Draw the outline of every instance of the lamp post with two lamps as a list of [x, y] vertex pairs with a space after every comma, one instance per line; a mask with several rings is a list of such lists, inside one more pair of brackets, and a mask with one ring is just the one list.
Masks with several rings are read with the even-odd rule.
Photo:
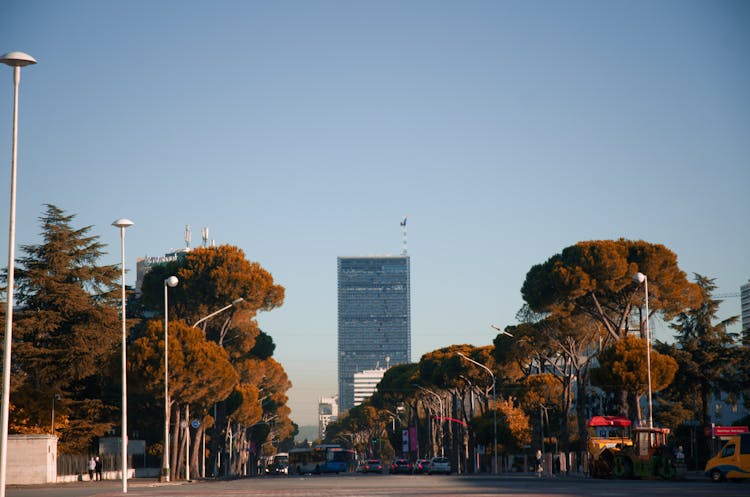
[[17, 153], [18, 104], [20, 76], [21, 67], [35, 64], [36, 60], [28, 54], [21, 52], [9, 52], [0, 57], [0, 62], [13, 67], [14, 92], [12, 139], [11, 176], [9, 222], [8, 257], [7, 274], [5, 341], [3, 364], [2, 399], [2, 408], [0, 425], [0, 497], [5, 497], [9, 416], [11, 356], [13, 314], [14, 294], [14, 265], [16, 201]]
[[179, 281], [176, 276], [170, 276], [164, 280], [164, 345], [165, 349], [164, 354], [164, 366], [165, 372], [164, 376], [165, 408], [165, 425], [162, 476], [164, 482], [170, 482], [170, 455], [169, 451], [170, 435], [170, 404], [168, 382], [168, 370], [169, 366], [168, 355], [168, 287], [176, 287]]
[[495, 376], [489, 368], [482, 364], [468, 357], [459, 351], [458, 355], [470, 362], [482, 368], [489, 373], [492, 379], [493, 405], [493, 444], [494, 442], [493, 451], [493, 474], [497, 474], [497, 414], [496, 391], [496, 381]]
[[121, 445], [122, 492], [127, 494], [127, 406], [126, 343], [127, 334], [126, 321], [126, 296], [125, 273], [125, 230], [134, 224], [131, 220], [124, 218], [119, 218], [111, 224], [119, 229], [121, 241], [121, 302], [122, 340], [122, 422]]

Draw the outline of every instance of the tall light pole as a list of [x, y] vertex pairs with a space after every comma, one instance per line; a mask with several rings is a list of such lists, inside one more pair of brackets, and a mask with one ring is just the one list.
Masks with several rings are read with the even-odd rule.
[[[639, 272], [634, 275], [634, 280], [638, 283], [644, 285], [645, 299], [645, 326], [647, 345], [647, 367], [648, 389], [649, 424], [649, 428], [653, 428], [652, 391], [651, 366], [651, 336], [649, 324], [649, 311], [648, 288], [648, 279], [646, 275], [640, 272]], [[644, 324], [642, 320], [641, 325], [641, 329]]]
[[28, 54], [21, 52], [9, 52], [0, 57], [0, 62], [13, 67], [14, 89], [14, 97], [12, 135], [11, 179], [10, 200], [8, 254], [6, 304], [5, 344], [4, 348], [1, 426], [0, 455], [0, 497], [5, 497], [6, 480], [9, 404], [12, 336], [14, 293], [14, 263], [16, 200], [17, 152], [18, 102], [20, 75], [20, 68], [29, 65], [35, 64], [36, 60]]
[[126, 295], [125, 272], [125, 230], [134, 224], [131, 220], [124, 218], [119, 218], [111, 224], [120, 229], [121, 247], [121, 282], [122, 294], [121, 298], [122, 302], [122, 400], [122, 425], [121, 442], [122, 492], [127, 494], [127, 406], [126, 343], [127, 332], [126, 325]]
[[165, 406], [165, 419], [164, 438], [163, 463], [162, 476], [164, 481], [170, 482], [170, 456], [169, 452], [170, 432], [170, 404], [168, 384], [168, 365], [169, 367], [168, 355], [168, 287], [175, 287], [179, 282], [178, 278], [174, 276], [170, 276], [164, 280], [164, 345], [165, 349], [164, 356], [164, 364], [165, 374], [164, 378]]
[[468, 357], [459, 351], [458, 355], [470, 362], [482, 368], [489, 373], [492, 379], [493, 405], [493, 444], [494, 442], [493, 451], [493, 474], [497, 474], [497, 426], [496, 415], [497, 411], [496, 396], [496, 383], [495, 376], [489, 368], [482, 364]]

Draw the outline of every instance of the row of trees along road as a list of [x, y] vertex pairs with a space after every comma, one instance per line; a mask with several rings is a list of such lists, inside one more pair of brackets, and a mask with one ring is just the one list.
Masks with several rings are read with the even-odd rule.
[[[169, 358], [172, 478], [180, 477], [184, 467], [184, 430], [176, 429], [183, 421], [200, 420], [199, 429], [192, 434], [191, 474], [199, 474], [200, 440], [206, 433], [210, 454], [207, 472], [211, 475], [219, 465], [219, 454], [230, 455], [232, 469], [222, 460], [222, 471], [241, 473], [252, 446], [258, 454], [264, 443], [290, 440], [297, 428], [290, 420], [286, 392], [291, 386], [283, 367], [273, 359], [274, 341], [258, 327], [255, 317], [259, 311], [269, 311], [283, 304], [284, 290], [261, 265], [248, 261], [238, 247], [224, 246], [194, 249], [176, 261], [154, 267], [144, 278], [140, 298], [128, 289], [128, 337], [129, 427], [147, 442], [147, 449], [152, 456], [162, 457], [164, 410], [164, 367], [163, 280], [172, 275], [179, 277], [179, 286], [170, 289]], [[85, 453], [96, 450], [96, 438], [119, 428], [121, 334], [119, 283], [119, 266], [97, 265], [105, 247], [90, 233], [91, 226], [75, 229], [71, 224], [74, 217], [50, 204], [40, 219], [42, 243], [23, 246], [16, 271], [16, 300], [18, 309], [14, 329], [10, 430], [14, 433], [50, 433], [50, 404], [56, 394], [55, 423], [61, 453]], [[244, 299], [228, 311], [193, 328], [200, 318], [240, 298]]]
[[[749, 371], [748, 336], [740, 337], [726, 330], [737, 317], [716, 321], [720, 301], [711, 297], [716, 285], [711, 279], [696, 274], [692, 283], [678, 266], [676, 255], [663, 245], [621, 239], [579, 242], [530, 269], [520, 291], [526, 304], [517, 314], [518, 323], [506, 327], [487, 348], [456, 344], [425, 354], [416, 365], [399, 366], [387, 371], [371, 400], [352, 410], [328, 431], [328, 440], [348, 443], [364, 453], [400, 450], [400, 428], [416, 425], [423, 436], [420, 454], [437, 454], [440, 447], [453, 459], [454, 467], [464, 468], [470, 465], [469, 449], [474, 443], [485, 444], [492, 453], [493, 410], [497, 409], [498, 451], [508, 453], [532, 444], [538, 449], [542, 440], [564, 451], [585, 449], [587, 419], [596, 414], [624, 416], [639, 424], [645, 418], [641, 405], [648, 388], [646, 354], [644, 287], [633, 279], [638, 271], [649, 276], [649, 313], [667, 322], [676, 333], [674, 344], [656, 341], [651, 356], [652, 387], [655, 423], [675, 429], [675, 443], [689, 447], [696, 441], [694, 459], [706, 459], [709, 449], [704, 440], [695, 440], [687, 426], [711, 423], [710, 396], [722, 395], [731, 402], [748, 402]], [[491, 369], [497, 379], [498, 405], [491, 406], [491, 376], [459, 356], [459, 351]], [[444, 421], [433, 422], [442, 404]]]

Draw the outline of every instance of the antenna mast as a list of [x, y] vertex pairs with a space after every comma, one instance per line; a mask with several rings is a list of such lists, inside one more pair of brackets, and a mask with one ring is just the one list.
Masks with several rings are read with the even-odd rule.
[[407, 221], [407, 216], [404, 216], [404, 217], [400, 224], [402, 228], [403, 242], [402, 255], [406, 256], [408, 252], [407, 249], [407, 229], [406, 225]]
[[209, 231], [208, 227], [203, 227], [201, 231], [202, 238], [203, 242], [203, 246], [204, 248], [208, 247], [208, 241]]

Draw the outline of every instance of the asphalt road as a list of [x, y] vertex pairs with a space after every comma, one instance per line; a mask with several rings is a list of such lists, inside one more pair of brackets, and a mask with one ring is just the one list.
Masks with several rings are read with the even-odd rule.
[[[270, 477], [224, 481], [175, 482], [163, 485], [152, 480], [130, 480], [127, 494], [140, 497], [189, 497], [196, 496], [263, 497], [379, 497], [471, 496], [478, 497], [514, 496], [549, 497], [553, 496], [576, 497], [716, 497], [747, 497], [750, 493], [750, 482], [738, 483], [714, 483], [701, 479], [678, 481], [599, 480], [576, 478], [537, 478], [533, 476], [497, 476], [357, 475], [324, 475], [297, 477]], [[122, 496], [120, 481], [80, 482], [52, 485], [7, 487], [6, 497], [109, 497]]]

